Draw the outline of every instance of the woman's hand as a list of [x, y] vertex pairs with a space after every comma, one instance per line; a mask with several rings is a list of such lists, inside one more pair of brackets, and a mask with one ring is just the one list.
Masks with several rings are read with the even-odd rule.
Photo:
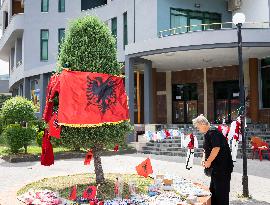
[[205, 168], [209, 168], [211, 166], [211, 162], [207, 160], [206, 162], [205, 160], [204, 166]]

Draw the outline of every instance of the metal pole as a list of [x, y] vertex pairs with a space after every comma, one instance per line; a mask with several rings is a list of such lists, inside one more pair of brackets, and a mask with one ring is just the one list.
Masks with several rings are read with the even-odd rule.
[[249, 195], [248, 185], [247, 166], [246, 146], [245, 126], [245, 99], [244, 80], [243, 62], [242, 53], [242, 40], [241, 29], [242, 25], [240, 22], [238, 25], [237, 23], [238, 43], [238, 50], [239, 70], [239, 76], [240, 102], [240, 108], [239, 112], [241, 121], [241, 125], [242, 143], [243, 165], [243, 174], [242, 179], [243, 191], [243, 195], [244, 197], [248, 197]]

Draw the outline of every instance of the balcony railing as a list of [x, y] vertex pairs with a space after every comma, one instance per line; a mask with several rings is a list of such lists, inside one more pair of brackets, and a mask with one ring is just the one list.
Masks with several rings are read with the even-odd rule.
[[[159, 32], [158, 36], [161, 38], [164, 37], [176, 35], [187, 33], [194, 32], [206, 31], [217, 30], [234, 29], [235, 27], [233, 23], [231, 22], [227, 22], [223, 23], [218, 23], [206, 24], [202, 24], [186, 26], [181, 26], [174, 28], [164, 30], [160, 31]], [[243, 24], [243, 28], [270, 28], [270, 22], [246, 22]]]
[[10, 25], [12, 24], [14, 18], [15, 20], [18, 16], [19, 19], [19, 16], [23, 15], [25, 13], [17, 13], [19, 14], [15, 14], [9, 19], [7, 27], [4, 29], [3, 28], [2, 35], [0, 38], [0, 42], [2, 38], [4, 38], [5, 35], [4, 35], [6, 31], [7, 31]]

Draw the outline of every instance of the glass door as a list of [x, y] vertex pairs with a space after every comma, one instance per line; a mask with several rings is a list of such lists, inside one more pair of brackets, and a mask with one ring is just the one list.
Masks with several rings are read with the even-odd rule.
[[192, 119], [196, 117], [198, 112], [197, 109], [197, 88], [196, 84], [178, 84], [172, 86], [173, 95], [173, 123], [188, 123], [192, 122]]
[[[189, 29], [192, 31], [199, 31], [197, 30], [202, 31], [203, 30], [202, 25], [199, 24], [203, 24], [203, 21], [200, 19], [190, 19], [190, 26], [192, 26], [191, 28]], [[196, 25], [198, 26], [193, 26], [191, 25]]]
[[176, 123], [184, 123], [185, 121], [184, 108], [185, 110], [184, 101], [176, 101], [174, 102], [173, 103], [173, 122]]
[[191, 101], [186, 101], [186, 108], [187, 122], [192, 122], [192, 118], [193, 119], [197, 117], [197, 100], [189, 100]]
[[238, 81], [225, 81], [223, 82], [215, 82], [214, 85], [214, 98], [215, 106], [214, 104], [215, 122], [218, 123], [222, 123], [222, 122], [224, 118], [227, 123], [229, 123], [237, 118], [238, 114], [239, 104], [240, 106], [239, 97], [239, 88]]

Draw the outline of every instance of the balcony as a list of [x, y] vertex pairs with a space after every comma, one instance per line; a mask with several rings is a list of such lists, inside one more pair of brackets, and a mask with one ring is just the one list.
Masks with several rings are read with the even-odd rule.
[[10, 50], [15, 40], [23, 35], [24, 25], [24, 14], [15, 14], [10, 20], [10, 22], [8, 26], [5, 31], [0, 40], [0, 58], [5, 61], [8, 61], [9, 53], [10, 55]]
[[[222, 24], [207, 24], [193, 25], [189, 27], [174, 28], [162, 31], [159, 32], [157, 37], [155, 38], [130, 44], [126, 48], [125, 55], [134, 58], [142, 58], [152, 61], [154, 67], [160, 70], [175, 69], [190, 69], [216, 67], [220, 67], [228, 65], [238, 65], [237, 50], [237, 32], [230, 22]], [[263, 58], [269, 56], [270, 50], [270, 33], [269, 22], [262, 22], [258, 23], [254, 22], [248, 22], [243, 25], [242, 33], [243, 39], [243, 55], [244, 61], [250, 58]], [[193, 28], [201, 28], [201, 30], [195, 29]]]
[[[9, 1], [5, 0], [2, 0], [0, 9], [2, 15], [0, 15], [0, 24], [4, 33], [5, 30], [8, 26], [13, 16], [17, 14], [21, 14], [24, 13], [24, 0], [13, 0]], [[5, 24], [3, 26], [2, 23], [4, 23]], [[4, 19], [2, 19], [3, 17]], [[4, 22], [2, 21], [4, 20]]]
[[[159, 32], [158, 36], [161, 38], [170, 36], [183, 34], [188, 33], [205, 31], [224, 30], [231, 29], [235, 28], [232, 22], [227, 22], [225, 23], [218, 23], [206, 24], [202, 24], [187, 26], [180, 26], [178, 27], [165, 30]], [[243, 26], [243, 28], [269, 28], [270, 24], [270, 22], [246, 22]]]

